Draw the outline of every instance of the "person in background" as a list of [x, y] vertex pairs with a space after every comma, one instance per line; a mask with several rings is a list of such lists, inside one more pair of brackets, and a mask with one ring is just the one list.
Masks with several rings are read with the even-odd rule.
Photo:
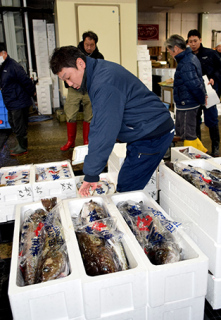
[[176, 114], [175, 129], [176, 133], [184, 142], [184, 146], [191, 146], [204, 152], [208, 151], [203, 145], [197, 136], [196, 133], [197, 113], [200, 106], [206, 104], [206, 93], [200, 62], [192, 52], [191, 48], [186, 48], [186, 41], [180, 35], [174, 34], [167, 39], [164, 44], [167, 48], [170, 54], [177, 62], [177, 66], [174, 78], [174, 100], [176, 104]]
[[105, 167], [116, 140], [127, 143], [127, 154], [118, 176], [117, 192], [140, 190], [145, 187], [170, 145], [174, 136], [174, 124], [169, 111], [156, 95], [151, 91], [134, 75], [120, 65], [109, 61], [87, 57], [77, 48], [72, 46], [68, 46], [55, 49], [50, 60], [50, 67], [53, 73], [58, 75], [61, 80], [65, 81], [71, 86], [76, 89], [83, 88], [88, 92], [92, 105], [93, 116], [90, 127], [88, 153], [84, 161], [83, 171], [85, 175], [83, 183], [79, 191], [80, 195], [88, 197], [90, 188], [96, 190], [99, 180], [99, 175]]
[[[64, 110], [66, 115], [68, 140], [66, 144], [60, 148], [62, 151], [66, 151], [71, 148], [75, 147], [75, 142], [77, 130], [77, 115], [82, 104], [83, 108], [83, 114], [84, 118], [83, 125], [83, 141], [84, 145], [88, 144], [88, 137], [91, 119], [92, 119], [92, 109], [90, 99], [87, 93], [83, 90], [77, 90], [68, 86], [65, 82], [65, 87], [69, 88], [66, 101], [64, 106]], [[98, 40], [98, 36], [92, 31], [88, 31], [83, 34], [83, 40], [79, 43], [78, 47], [86, 56], [90, 56], [96, 59], [104, 59], [104, 57], [99, 51], [97, 45]]]
[[[207, 75], [209, 82], [215, 90], [218, 96], [220, 96], [221, 84], [221, 60], [219, 56], [215, 50], [209, 48], [203, 47], [202, 42], [201, 35], [199, 31], [195, 29], [189, 31], [188, 36], [188, 42], [193, 52], [197, 57], [201, 63], [202, 71], [203, 75]], [[217, 106], [215, 105], [207, 109], [205, 106], [201, 106], [198, 113], [197, 118], [197, 136], [201, 139], [201, 133], [200, 129], [202, 109], [204, 113], [204, 118], [205, 124], [209, 129], [210, 136], [212, 144], [212, 150], [211, 154], [214, 158], [219, 156], [219, 148], [220, 138], [218, 122], [218, 113]]]
[[15, 147], [11, 150], [10, 155], [14, 156], [18, 156], [27, 153], [28, 144], [27, 131], [28, 127], [28, 123], [29, 109], [33, 104], [32, 99], [36, 94], [36, 90], [35, 86], [33, 82], [28, 76], [22, 66], [10, 57], [7, 53], [6, 47], [0, 44], [0, 86], [4, 103], [8, 111], [8, 121], [10, 125], [13, 132], [15, 133], [18, 143]]
[[221, 59], [221, 42], [217, 43], [217, 44], [215, 48], [216, 51], [220, 57]]

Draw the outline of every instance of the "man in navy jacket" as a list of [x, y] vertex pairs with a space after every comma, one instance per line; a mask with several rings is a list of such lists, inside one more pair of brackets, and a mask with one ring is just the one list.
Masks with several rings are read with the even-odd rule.
[[117, 189], [119, 192], [137, 190], [143, 189], [148, 182], [170, 145], [174, 135], [174, 124], [169, 112], [160, 99], [143, 84], [138, 78], [121, 66], [115, 63], [99, 59], [94, 59], [87, 57], [78, 49], [72, 46], [68, 46], [55, 49], [50, 60], [50, 66], [53, 73], [58, 75], [61, 80], [65, 81], [76, 90], [87, 89], [92, 105], [93, 117], [90, 126], [88, 154], [85, 158], [83, 171], [85, 175], [84, 182], [79, 192], [83, 196], [88, 196], [90, 188], [96, 189], [100, 174], [106, 165], [107, 161], [117, 139], [127, 143], [127, 155], [123, 165], [119, 173]]
[[170, 54], [178, 63], [174, 77], [174, 100], [176, 104], [176, 133], [184, 142], [184, 146], [192, 146], [204, 152], [208, 151], [196, 135], [197, 115], [200, 105], [205, 105], [206, 101], [206, 93], [200, 62], [192, 52], [191, 48], [186, 48], [186, 41], [179, 35], [175, 34], [166, 40], [165, 44]]
[[[221, 59], [215, 50], [208, 48], [203, 47], [202, 42], [201, 35], [199, 31], [195, 29], [188, 31], [188, 43], [192, 50], [199, 60], [201, 64], [202, 70], [203, 75], [207, 75], [209, 82], [217, 92], [218, 96], [220, 96], [221, 78]], [[197, 134], [200, 139], [200, 135], [201, 136], [200, 132], [200, 128], [202, 109], [204, 112], [204, 118], [205, 124], [209, 129], [210, 136], [212, 143], [212, 150], [211, 154], [214, 158], [219, 156], [219, 148], [220, 138], [218, 122], [218, 113], [217, 106], [215, 105], [207, 109], [204, 105], [199, 109], [198, 118]]]
[[0, 45], [0, 86], [3, 98], [4, 104], [8, 111], [8, 121], [12, 129], [16, 136], [18, 143], [16, 147], [12, 150], [10, 154], [14, 156], [21, 155], [27, 152], [28, 141], [27, 137], [28, 121], [29, 109], [32, 105], [31, 97], [35, 95], [35, 86], [31, 79], [27, 75], [23, 67], [14, 60], [8, 55], [5, 47]]

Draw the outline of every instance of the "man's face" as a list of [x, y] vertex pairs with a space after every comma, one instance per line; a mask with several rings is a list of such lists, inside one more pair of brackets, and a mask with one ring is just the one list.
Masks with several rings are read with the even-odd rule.
[[92, 39], [88, 37], [86, 37], [84, 43], [84, 47], [85, 51], [89, 54], [92, 54], [96, 47], [95, 41]]
[[218, 45], [216, 48], [216, 49], [220, 54], [221, 52], [221, 45]]
[[84, 73], [86, 66], [85, 62], [80, 58], [79, 57], [76, 61], [76, 64], [77, 68], [67, 67], [69, 68], [62, 68], [62, 70], [57, 74], [60, 79], [66, 82], [69, 86], [74, 88], [78, 90], [81, 86], [82, 81], [83, 79]]
[[190, 47], [194, 53], [197, 53], [200, 47], [200, 45], [202, 41], [198, 36], [190, 36], [188, 39], [188, 43]]

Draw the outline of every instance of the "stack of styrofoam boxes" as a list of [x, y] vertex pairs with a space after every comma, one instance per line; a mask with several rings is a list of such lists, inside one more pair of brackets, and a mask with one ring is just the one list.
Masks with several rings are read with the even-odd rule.
[[33, 201], [33, 196], [31, 178], [33, 171], [33, 166], [31, 165], [21, 165], [23, 166], [3, 167], [0, 170], [0, 175], [6, 173], [11, 172], [11, 173], [15, 172], [15, 173], [21, 170], [29, 171], [30, 173], [29, 180], [30, 178], [29, 183], [25, 184], [21, 184], [8, 186], [1, 186], [0, 191], [0, 222], [5, 222], [16, 219], [15, 218], [15, 209], [17, 204], [29, 202]]
[[76, 258], [74, 255], [72, 239], [69, 235], [69, 229], [67, 225], [62, 204], [59, 205], [59, 212], [65, 240], [67, 247], [68, 262], [70, 269], [70, 273], [68, 276], [58, 279], [31, 285], [24, 286], [24, 281], [19, 268], [19, 243], [22, 224], [28, 213], [28, 210], [34, 211], [40, 208], [43, 209], [41, 202], [32, 203], [24, 205], [17, 205], [16, 212], [14, 232], [11, 265], [8, 293], [12, 312], [14, 320], [25, 320], [23, 319], [36, 320], [38, 319], [45, 320], [64, 319], [69, 320], [84, 320], [84, 317], [82, 293], [80, 275], [75, 262]]
[[[52, 197], [58, 197], [62, 199], [76, 197], [76, 183], [74, 174], [71, 165], [69, 161], [63, 161], [59, 162], [53, 162], [49, 163], [35, 164], [32, 173], [32, 177], [31, 179], [33, 182], [32, 186], [33, 192], [34, 201], [38, 201], [43, 198], [51, 196]], [[36, 181], [36, 173], [38, 172], [38, 168], [41, 168], [47, 170], [47, 168], [56, 166], [60, 166], [62, 165], [66, 165], [71, 175], [71, 178], [63, 178], [50, 181], [44, 180], [46, 181]]]
[[[52, 80], [52, 93], [53, 109], [55, 110], [59, 108], [60, 108], [59, 89], [59, 83], [58, 76], [53, 74], [51, 70], [50, 73]], [[47, 26], [47, 31], [48, 49], [49, 57], [52, 55], [53, 51], [56, 47], [55, 32], [55, 28], [53, 23], [49, 23], [45, 26]]]
[[147, 289], [146, 268], [145, 264], [136, 252], [136, 247], [124, 231], [124, 228], [119, 218], [116, 222], [118, 230], [122, 231], [124, 235], [122, 239], [122, 243], [130, 266], [130, 269], [124, 271], [103, 275], [91, 277], [86, 274], [85, 270], [79, 249], [71, 218], [79, 215], [84, 203], [92, 199], [104, 207], [104, 208], [111, 216], [115, 217], [116, 209], [110, 211], [105, 200], [105, 196], [101, 197], [97, 196], [98, 197], [93, 197], [78, 199], [68, 199], [63, 201], [64, 209], [66, 214], [67, 224], [69, 231], [69, 236], [74, 248], [72, 248], [76, 257], [75, 263], [79, 270], [82, 283], [83, 301], [85, 316], [87, 320], [93, 319], [100, 320], [102, 319], [109, 320], [134, 319], [133, 320], [147, 319], [146, 300], [147, 302]]
[[[184, 179], [169, 168], [162, 162], [159, 167], [160, 206], [175, 220], [183, 222], [189, 235], [196, 243], [203, 252], [208, 256], [209, 260], [208, 289], [206, 298], [213, 308], [213, 309], [217, 309], [221, 308], [221, 206]], [[189, 160], [181, 161], [181, 163], [195, 167], [199, 167], [205, 170], [211, 170], [220, 168], [215, 162], [212, 162], [213, 159], [203, 160]]]
[[[82, 199], [68, 199], [63, 201], [64, 208], [73, 245], [75, 251], [76, 263], [81, 271], [84, 310], [86, 319], [103, 319], [107, 320], [128, 319], [138, 320], [143, 319], [159, 320], [168, 319], [183, 319], [187, 320], [203, 319], [205, 298], [207, 282], [208, 258], [204, 255], [190, 238], [182, 230], [178, 232], [179, 244], [182, 248], [186, 260], [164, 265], [152, 265], [116, 207], [117, 202], [132, 200], [137, 202], [142, 201], [144, 204], [162, 212], [165, 218], [169, 218], [154, 200], [144, 191], [134, 191], [136, 192], [123, 193], [110, 196], [96, 197], [90, 197]], [[71, 218], [78, 216], [82, 208], [83, 204], [91, 199], [96, 202], [102, 205], [111, 216], [117, 219], [117, 228], [124, 233], [123, 240], [123, 244], [131, 269], [117, 273], [95, 277], [89, 277], [85, 272], [82, 260], [75, 235], [71, 230], [73, 228]]]
[[[116, 143], [109, 157], [108, 162], [108, 172], [109, 174], [112, 178], [115, 184], [117, 185], [117, 181], [119, 172], [126, 156], [126, 143]], [[145, 190], [151, 195], [153, 199], [157, 200], [158, 198], [158, 167], [155, 171], [147, 184], [144, 189]]]
[[48, 83], [41, 86], [40, 81], [43, 78], [50, 78], [49, 60], [48, 49], [47, 37], [46, 26], [46, 20], [33, 20], [33, 28], [34, 42], [36, 59], [37, 69], [39, 84], [36, 86], [38, 103], [38, 111], [42, 114], [52, 114], [51, 99], [51, 94], [49, 94], [51, 89], [51, 84]]
[[138, 76], [141, 81], [146, 85], [148, 89], [152, 91], [152, 64], [150, 59], [149, 50], [147, 49], [147, 45], [137, 45], [137, 52], [138, 70]]
[[52, 112], [51, 106], [52, 96], [52, 81], [51, 77], [43, 77], [45, 78], [40, 78], [38, 79], [38, 83], [36, 86], [37, 97], [38, 105], [38, 109], [39, 113], [44, 114], [51, 114]]
[[206, 160], [213, 158], [209, 155], [193, 147], [189, 146], [190, 147], [183, 146], [179, 147], [172, 147], [171, 150], [171, 160], [172, 162], [176, 161], [189, 160], [190, 158], [190, 157], [182, 152], [180, 152], [180, 150], [184, 150], [188, 148], [188, 153], [190, 153], [201, 156], [205, 157], [205, 161]]

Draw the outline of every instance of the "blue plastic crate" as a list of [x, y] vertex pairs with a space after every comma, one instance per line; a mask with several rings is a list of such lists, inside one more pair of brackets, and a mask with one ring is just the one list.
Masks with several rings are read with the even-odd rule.
[[4, 129], [11, 128], [8, 122], [8, 114], [6, 113], [0, 113], [0, 129]]
[[0, 90], [0, 129], [4, 129], [11, 128], [8, 122], [8, 111], [5, 106], [3, 100], [2, 95]]

